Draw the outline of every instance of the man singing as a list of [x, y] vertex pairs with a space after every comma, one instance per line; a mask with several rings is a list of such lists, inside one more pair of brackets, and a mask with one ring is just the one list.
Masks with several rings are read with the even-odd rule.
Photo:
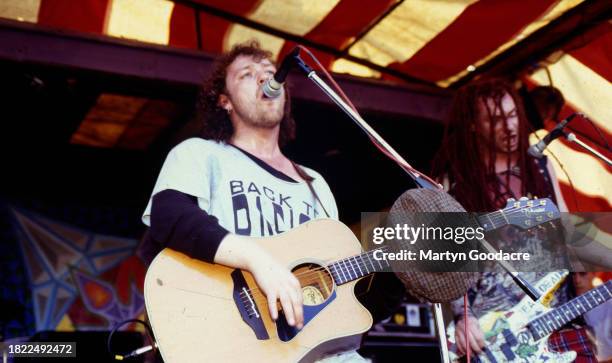
[[[249, 271], [267, 298], [269, 313], [274, 320], [278, 318], [278, 300], [289, 325], [301, 328], [304, 322], [302, 294], [300, 283], [287, 267], [283, 265], [252, 241], [252, 237], [270, 236], [283, 232], [314, 218], [338, 218], [338, 212], [332, 192], [322, 176], [313, 170], [297, 165], [282, 153], [281, 146], [293, 139], [295, 126], [290, 114], [290, 103], [286, 89], [278, 98], [265, 98], [261, 87], [276, 71], [269, 52], [262, 50], [255, 41], [237, 45], [217, 61], [211, 76], [204, 85], [198, 104], [203, 126], [202, 138], [191, 138], [174, 147], [167, 156], [143, 216], [143, 222], [150, 226], [147, 244], [157, 251], [168, 247], [197, 259]], [[345, 353], [343, 361], [361, 362], [366, 361], [355, 352]]]

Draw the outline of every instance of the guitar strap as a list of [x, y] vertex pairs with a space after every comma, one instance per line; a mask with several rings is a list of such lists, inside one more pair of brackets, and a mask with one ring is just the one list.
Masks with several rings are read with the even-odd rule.
[[[299, 176], [306, 181], [307, 184], [310, 191], [313, 195], [316, 202], [320, 204], [327, 218], [331, 218], [330, 214], [327, 211], [323, 203], [322, 203], [312, 185], [313, 178], [305, 172], [305, 170], [297, 164], [290, 160], [291, 163], [294, 168]], [[239, 150], [260, 165], [266, 165], [270, 167], [267, 163], [262, 160], [254, 155], [231, 143], [227, 144]], [[266, 166], [262, 167], [266, 168]]]
[[330, 214], [327, 211], [324, 205], [321, 201], [317, 194], [312, 185], [313, 178], [309, 175], [306, 172], [302, 167], [292, 161], [291, 162], [294, 168], [300, 177], [305, 180], [310, 191], [313, 195], [315, 199], [321, 206], [327, 218], [331, 218]]

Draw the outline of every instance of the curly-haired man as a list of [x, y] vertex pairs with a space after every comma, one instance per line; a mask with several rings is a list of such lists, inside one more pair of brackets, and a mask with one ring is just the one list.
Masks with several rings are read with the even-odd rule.
[[[201, 137], [188, 139], [172, 149], [166, 158], [143, 217], [143, 222], [151, 227], [145, 244], [157, 250], [168, 247], [207, 262], [216, 263], [249, 271], [267, 298], [271, 318], [278, 319], [278, 300], [289, 325], [302, 328], [304, 320], [302, 294], [300, 283], [289, 269], [252, 241], [252, 237], [264, 237], [284, 232], [309, 220], [321, 217], [338, 219], [337, 205], [329, 187], [321, 175], [313, 170], [297, 165], [283, 154], [280, 148], [294, 137], [295, 125], [290, 113], [289, 97], [286, 89], [278, 98], [265, 98], [261, 87], [276, 71], [270, 53], [260, 48], [256, 41], [238, 45], [217, 60], [211, 76], [204, 85], [198, 101], [198, 111], [203, 127]], [[352, 361], [364, 361], [354, 352], [350, 352]]]

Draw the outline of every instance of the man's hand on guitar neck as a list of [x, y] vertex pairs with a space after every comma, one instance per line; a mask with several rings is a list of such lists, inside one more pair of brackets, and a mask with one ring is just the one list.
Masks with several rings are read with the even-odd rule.
[[479, 354], [485, 346], [484, 335], [479, 325], [478, 320], [469, 314], [467, 318], [469, 346], [466, 344], [465, 325], [466, 317], [462, 316], [457, 322], [455, 326], [455, 340], [457, 345], [457, 349], [463, 354], [467, 353], [466, 347], [471, 350], [472, 353]]
[[249, 271], [255, 279], [259, 288], [263, 294], [267, 298], [270, 315], [275, 321], [278, 317], [277, 302], [279, 299], [288, 324], [299, 329], [303, 328], [303, 298], [300, 283], [287, 267], [280, 264], [268, 253], [264, 250], [250, 238], [229, 233], [222, 241], [215, 256], [214, 262], [228, 266], [238, 268]]

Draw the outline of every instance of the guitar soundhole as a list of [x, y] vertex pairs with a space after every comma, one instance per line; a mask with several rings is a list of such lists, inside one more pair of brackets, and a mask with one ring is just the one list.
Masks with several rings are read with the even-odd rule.
[[[319, 265], [312, 263], [303, 263], [292, 269], [293, 274], [297, 277], [302, 287], [303, 300], [304, 328], [329, 304], [334, 301], [336, 295], [333, 282], [331, 275], [327, 269]], [[276, 322], [278, 338], [282, 341], [288, 342], [295, 337], [301, 331], [294, 327], [289, 326], [285, 318], [284, 314], [280, 314]]]
[[299, 281], [302, 287], [303, 299], [304, 306], [314, 306], [319, 305], [325, 302], [333, 292], [333, 280], [328, 270], [322, 266], [310, 263], [297, 265], [292, 271]]

